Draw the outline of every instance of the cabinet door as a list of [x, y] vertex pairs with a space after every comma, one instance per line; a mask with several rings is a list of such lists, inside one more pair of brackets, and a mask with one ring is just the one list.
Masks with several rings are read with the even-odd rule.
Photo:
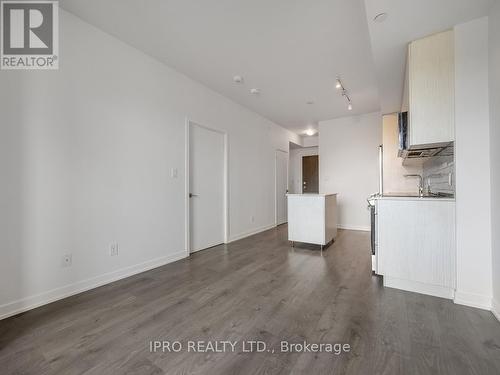
[[409, 107], [410, 111], [409, 138], [410, 149], [425, 146], [448, 143], [454, 140], [454, 36], [453, 31], [446, 31], [410, 43], [408, 56], [409, 82]]
[[427, 200], [378, 200], [377, 204], [378, 234], [378, 273], [389, 277], [442, 287], [455, 288], [455, 203], [451, 201]]

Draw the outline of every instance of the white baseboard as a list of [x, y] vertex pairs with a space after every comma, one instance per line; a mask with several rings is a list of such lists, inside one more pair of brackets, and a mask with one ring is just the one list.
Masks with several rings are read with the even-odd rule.
[[491, 296], [487, 296], [471, 293], [466, 292], [462, 292], [457, 290], [455, 294], [454, 303], [471, 307], [488, 310], [492, 310], [492, 301]]
[[273, 225], [269, 225], [258, 228], [251, 231], [231, 236], [230, 237], [228, 241], [228, 243], [234, 242], [241, 239], [257, 234], [276, 227], [276, 224], [271, 224]]
[[500, 323], [500, 302], [495, 300], [496, 299], [492, 299], [492, 306], [491, 310], [493, 314], [497, 319]]
[[188, 255], [184, 250], [171, 255], [154, 259], [135, 265], [124, 268], [92, 278], [61, 287], [16, 301], [5, 304], [0, 306], [0, 320], [4, 319], [9, 317], [56, 301], [77, 294], [84, 292], [115, 281], [129, 277], [142, 272], [147, 271], [184, 258]]
[[383, 281], [384, 287], [399, 289], [407, 291], [439, 297], [449, 299], [453, 299], [454, 295], [454, 289], [430, 284], [413, 281], [384, 276]]
[[368, 226], [362, 226], [344, 225], [338, 224], [337, 227], [339, 229], [349, 230], [364, 231], [371, 231], [371, 228]]

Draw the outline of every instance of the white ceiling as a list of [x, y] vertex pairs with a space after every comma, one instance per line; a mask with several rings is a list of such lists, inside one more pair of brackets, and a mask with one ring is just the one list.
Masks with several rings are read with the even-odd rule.
[[[61, 7], [220, 93], [291, 130], [301, 132], [321, 120], [344, 116], [353, 113], [364, 113], [379, 110], [379, 102], [363, 0], [147, 0], [60, 0]], [[337, 73], [341, 76], [352, 97], [354, 110], [349, 112], [345, 101], [334, 88]], [[233, 75], [244, 76], [244, 85], [235, 85]], [[249, 88], [261, 88], [261, 95], [256, 97], [249, 94]], [[305, 104], [313, 99], [314, 105]]]
[[[397, 112], [401, 106], [407, 42], [486, 14], [493, 0], [152, 0], [60, 0], [61, 7], [227, 97], [289, 129], [301, 133], [310, 127], [317, 128], [317, 121], [380, 110], [384, 113]], [[336, 74], [341, 77], [353, 100], [353, 112], [348, 111], [345, 99], [334, 89]], [[380, 12], [386, 12], [390, 15], [384, 23], [373, 23], [373, 17]], [[233, 75], [244, 76], [244, 83], [240, 85], [233, 83]], [[255, 87], [261, 90], [260, 96], [250, 95], [249, 90]], [[313, 99], [314, 105], [305, 104]]]
[[[488, 11], [495, 0], [365, 0], [366, 13], [377, 76], [380, 97], [381, 109], [383, 113], [388, 113], [400, 111], [401, 107], [407, 46], [410, 41], [441, 31], [451, 28], [456, 25], [488, 14]], [[382, 23], [373, 23], [373, 18], [381, 12], [389, 13], [386, 21]]]

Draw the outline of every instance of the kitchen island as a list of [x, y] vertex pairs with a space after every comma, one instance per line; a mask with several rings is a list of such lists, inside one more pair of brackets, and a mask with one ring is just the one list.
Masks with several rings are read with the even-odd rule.
[[322, 250], [325, 245], [334, 241], [337, 234], [337, 193], [332, 194], [287, 194], [288, 204], [288, 238], [293, 245], [297, 242], [320, 245]]

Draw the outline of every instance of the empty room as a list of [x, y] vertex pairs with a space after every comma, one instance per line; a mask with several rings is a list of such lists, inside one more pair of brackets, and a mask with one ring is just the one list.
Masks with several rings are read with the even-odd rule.
[[500, 0], [42, 0], [0, 0], [0, 375], [217, 374], [500, 375], [500, 145], [500, 57]]

